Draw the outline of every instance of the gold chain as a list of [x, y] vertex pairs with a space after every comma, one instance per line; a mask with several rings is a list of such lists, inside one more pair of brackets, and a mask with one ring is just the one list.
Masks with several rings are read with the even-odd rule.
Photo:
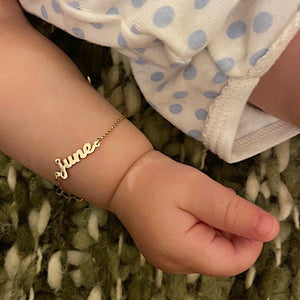
[[69, 196], [65, 194], [61, 186], [59, 179], [60, 178], [66, 179], [68, 176], [66, 169], [71, 167], [75, 164], [79, 162], [80, 162], [80, 158], [82, 159], [86, 158], [86, 156], [92, 153], [99, 147], [101, 142], [119, 125], [122, 120], [126, 118], [126, 116], [122, 116], [112, 125], [110, 129], [108, 129], [104, 135], [98, 138], [97, 139], [92, 146], [90, 143], [86, 143], [83, 147], [83, 148], [76, 151], [73, 155], [73, 158], [72, 156], [68, 156], [68, 160], [66, 159], [63, 160], [62, 164], [61, 159], [57, 158], [55, 159], [55, 163], [59, 166], [61, 171], [59, 172], [55, 172], [55, 179], [58, 187], [56, 190], [56, 194], [59, 196], [63, 196], [65, 199], [70, 200], [83, 201], [83, 199], [81, 199], [75, 196]]
[[99, 138], [96, 139], [100, 142], [104, 140], [119, 124], [122, 120], [126, 118], [127, 117], [123, 116], [119, 118], [111, 127], [104, 135]]

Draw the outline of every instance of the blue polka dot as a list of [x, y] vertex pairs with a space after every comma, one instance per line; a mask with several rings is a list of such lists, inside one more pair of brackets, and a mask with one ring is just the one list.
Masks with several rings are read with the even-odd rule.
[[164, 74], [161, 72], [156, 72], [151, 75], [151, 80], [155, 82], [161, 81], [164, 77]]
[[183, 91], [178, 91], [173, 94], [173, 98], [178, 99], [182, 99], [186, 97], [187, 97], [188, 93], [189, 92]]
[[189, 36], [188, 45], [191, 50], [197, 50], [203, 47], [205, 44], [207, 40], [207, 37], [205, 32], [201, 30], [199, 30], [194, 32]]
[[168, 26], [173, 20], [175, 14], [173, 9], [169, 6], [164, 6], [160, 8], [159, 8], [154, 15], [153, 20], [154, 25], [161, 28]]
[[104, 25], [101, 23], [90, 23], [90, 25], [94, 27], [96, 29], [102, 29]]
[[167, 81], [163, 82], [157, 89], [157, 92], [160, 92], [164, 89], [168, 82]]
[[202, 109], [198, 109], [195, 113], [196, 118], [200, 120], [205, 120], [207, 117], [208, 112], [206, 110]]
[[178, 63], [174, 63], [170, 64], [170, 68], [173, 69], [178, 69], [182, 68], [182, 67], [187, 65], [187, 63], [185, 62], [180, 62]]
[[257, 61], [262, 57], [268, 52], [268, 49], [266, 48], [264, 49], [262, 49], [257, 52], [254, 55], [253, 54], [249, 60], [250, 65], [252, 66], [256, 65]]
[[273, 18], [271, 14], [267, 12], [261, 12], [254, 18], [253, 25], [253, 29], [255, 33], [262, 33], [269, 29], [272, 25]]
[[131, 0], [132, 6], [136, 8], [139, 8], [143, 6], [146, 1], [147, 0]]
[[246, 31], [246, 24], [244, 22], [240, 21], [236, 21], [229, 26], [227, 30], [227, 36], [232, 39], [236, 39], [241, 37], [242, 36], [243, 36]]
[[135, 25], [132, 25], [130, 29], [132, 33], [139, 35], [140, 33], [137, 29]]
[[137, 48], [134, 50], [142, 54], [145, 53], [146, 49], [144, 48]]
[[52, 0], [51, 4], [52, 2], [52, 7], [54, 11], [58, 14], [61, 14], [62, 12], [61, 8], [59, 4], [56, 0]]
[[126, 41], [121, 32], [118, 37], [118, 45], [122, 48], [128, 48], [128, 46]]
[[235, 65], [235, 63], [234, 59], [230, 57], [226, 57], [226, 58], [221, 59], [215, 62], [216, 65], [222, 72], [227, 73], [231, 71]]
[[189, 64], [190, 65], [186, 66], [183, 72], [183, 75], [184, 79], [188, 80], [192, 80], [197, 76], [197, 72], [196, 68], [193, 65]]
[[47, 20], [48, 18], [48, 14], [46, 9], [44, 5], [42, 5], [41, 8], [41, 14], [43, 18]]
[[210, 99], [214, 99], [219, 96], [219, 93], [215, 91], [207, 91], [202, 94], [205, 96], [205, 97]]
[[137, 64], [142, 65], [146, 64], [147, 62], [147, 60], [142, 57], [138, 57], [138, 59], [136, 61]]
[[113, 7], [109, 8], [106, 12], [107, 15], [118, 15], [119, 13], [118, 8], [116, 7]]
[[85, 38], [85, 35], [82, 29], [78, 27], [73, 27], [72, 30], [73, 34], [77, 37], [83, 39]]
[[222, 72], [218, 72], [218, 74], [217, 72], [213, 78], [213, 82], [218, 84], [226, 82], [229, 78], [230, 77], [226, 74]]
[[189, 136], [195, 138], [196, 140], [200, 140], [202, 136], [200, 131], [196, 130], [192, 129], [194, 130], [190, 130], [188, 133]]
[[194, 8], [197, 9], [202, 9], [208, 4], [210, 0], [195, 0], [194, 4]]
[[76, 9], [80, 10], [80, 3], [77, 1], [70, 1], [72, 2], [68, 2], [68, 5]]
[[169, 107], [169, 111], [173, 114], [179, 114], [181, 113], [183, 109], [182, 105], [178, 104], [174, 104]]

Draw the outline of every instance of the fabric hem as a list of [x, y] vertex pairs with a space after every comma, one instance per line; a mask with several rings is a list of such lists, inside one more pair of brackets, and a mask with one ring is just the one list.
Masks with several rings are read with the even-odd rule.
[[[237, 162], [255, 155], [284, 141], [300, 133], [300, 129], [294, 126], [279, 120], [244, 137], [237, 139], [235, 138], [238, 128], [240, 120], [249, 97], [257, 84], [260, 76], [267, 72], [269, 68], [273, 65], [278, 58], [298, 31], [300, 24], [300, 12], [296, 15], [263, 57], [259, 59], [256, 65], [249, 70], [247, 77], [237, 78], [231, 78], [221, 93], [210, 107], [208, 117], [205, 123], [203, 131], [203, 143], [207, 147], [221, 158], [230, 163]], [[266, 137], [270, 138], [267, 141]]]

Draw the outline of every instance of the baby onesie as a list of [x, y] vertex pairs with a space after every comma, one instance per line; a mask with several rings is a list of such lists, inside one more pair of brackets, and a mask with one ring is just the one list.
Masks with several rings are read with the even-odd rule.
[[300, 133], [300, 129], [276, 118], [247, 103], [248, 98], [262, 76], [275, 62], [299, 29], [300, 23], [300, 4], [299, 0], [114, 0], [19, 0], [25, 10], [32, 13], [77, 37], [100, 45], [112, 47], [130, 58], [131, 67], [137, 82], [148, 103], [164, 117], [189, 136], [201, 141], [213, 152], [229, 163], [236, 162], [254, 155]]

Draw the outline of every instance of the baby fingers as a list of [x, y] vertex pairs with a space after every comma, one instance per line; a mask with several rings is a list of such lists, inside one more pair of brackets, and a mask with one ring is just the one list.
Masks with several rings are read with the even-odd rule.
[[272, 240], [279, 233], [279, 224], [275, 218], [262, 209], [237, 195], [234, 191], [219, 184], [204, 174], [199, 172], [197, 176], [193, 176], [188, 197], [181, 207], [181, 208], [190, 213], [198, 219], [207, 224], [213, 227], [247, 239], [255, 240], [263, 242]]
[[262, 248], [262, 242], [251, 240], [233, 235], [229, 240], [212, 227], [199, 221], [186, 232], [185, 237], [182, 241], [182, 252], [186, 255], [185, 264], [190, 272], [197, 273], [202, 273], [213, 276], [232, 276], [240, 273], [246, 270], [253, 265], [260, 253]]

